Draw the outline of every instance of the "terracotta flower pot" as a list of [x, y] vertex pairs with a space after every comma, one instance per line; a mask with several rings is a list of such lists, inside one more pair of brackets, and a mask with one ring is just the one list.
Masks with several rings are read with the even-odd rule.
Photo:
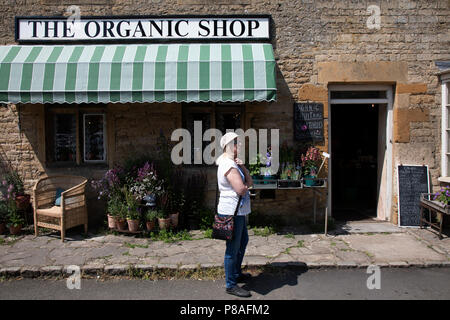
[[146, 221], [146, 227], [147, 231], [152, 231], [155, 227], [155, 221]]
[[107, 214], [108, 222], [108, 227], [111, 229], [115, 229], [117, 227], [116, 218], [113, 216], [109, 214]]
[[4, 223], [0, 223], [0, 234], [4, 234], [6, 230], [6, 224]]
[[139, 220], [131, 220], [127, 219], [128, 225], [128, 230], [131, 232], [137, 232], [139, 229]]
[[121, 231], [125, 231], [127, 228], [127, 223], [126, 219], [117, 219], [116, 221], [116, 225], [117, 229], [119, 229]]
[[30, 204], [30, 195], [24, 194], [26, 195], [17, 195], [15, 199], [16, 205], [18, 210], [26, 210], [29, 208]]
[[158, 218], [158, 221], [159, 227], [161, 230], [165, 230], [169, 228], [170, 226], [170, 220], [171, 222], [170, 218], [162, 219], [164, 218]]
[[171, 214], [169, 215], [171, 226], [176, 227], [177, 227], [178, 223], [178, 221], [179, 213], [177, 212], [178, 213]]
[[22, 226], [23, 225], [20, 225], [16, 227], [12, 226], [9, 227], [10, 234], [15, 235], [19, 234], [21, 232]]

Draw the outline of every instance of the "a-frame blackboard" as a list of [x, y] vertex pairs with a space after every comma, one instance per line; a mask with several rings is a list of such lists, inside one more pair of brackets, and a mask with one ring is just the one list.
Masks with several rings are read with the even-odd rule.
[[420, 226], [420, 193], [430, 193], [429, 182], [429, 175], [428, 166], [422, 165], [398, 165], [397, 167], [398, 177], [398, 210], [399, 214], [398, 223], [399, 227], [416, 227]]

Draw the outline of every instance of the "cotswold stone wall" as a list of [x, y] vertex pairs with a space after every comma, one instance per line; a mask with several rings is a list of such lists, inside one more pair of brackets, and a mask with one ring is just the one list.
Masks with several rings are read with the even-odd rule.
[[[393, 168], [398, 163], [424, 163], [429, 165], [433, 187], [437, 186], [440, 173], [440, 106], [441, 96], [434, 61], [450, 60], [450, 3], [446, 0], [427, 1], [391, 0], [358, 1], [354, 0], [304, 0], [282, 1], [247, 0], [243, 1], [224, 0], [96, 0], [58, 1], [50, 0], [4, 0], [0, 5], [0, 44], [14, 44], [14, 16], [52, 15], [67, 15], [66, 8], [73, 3], [79, 6], [83, 15], [248, 14], [271, 14], [273, 19], [273, 43], [277, 64], [278, 101], [270, 104], [247, 104], [248, 125], [254, 128], [280, 128], [280, 139], [293, 145], [292, 118], [292, 102], [312, 101], [324, 103], [326, 129], [328, 124], [328, 85], [334, 83], [380, 83], [393, 85], [394, 91]], [[49, 170], [43, 168], [39, 133], [40, 123], [36, 120], [43, 111], [42, 106], [23, 107], [21, 121], [22, 130], [18, 129], [18, 114], [15, 106], [0, 109], [2, 158], [20, 167], [28, 185]], [[173, 128], [181, 116], [181, 106], [157, 105], [122, 106], [112, 105], [108, 110], [114, 119], [115, 127], [114, 133], [115, 145], [112, 154], [114, 161], [121, 159], [133, 148], [140, 148], [152, 143], [161, 122], [167, 129]], [[300, 194], [286, 191], [277, 191], [278, 205], [276, 212], [294, 216], [312, 216], [311, 195], [307, 190]], [[381, 10], [380, 29], [369, 29], [366, 24], [371, 14], [367, 12], [368, 5], [377, 5]], [[386, 218], [396, 223], [396, 184], [394, 171], [392, 211]], [[260, 210], [273, 210], [273, 206], [264, 206], [268, 200], [255, 201], [254, 207]], [[328, 149], [327, 130], [325, 143], [319, 146], [323, 151]], [[157, 130], [153, 125], [151, 114], [159, 125]], [[318, 205], [323, 209], [324, 201]]]

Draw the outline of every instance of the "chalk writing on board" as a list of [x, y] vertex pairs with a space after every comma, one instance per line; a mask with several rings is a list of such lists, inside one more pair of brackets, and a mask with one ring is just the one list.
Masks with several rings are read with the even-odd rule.
[[399, 207], [399, 226], [420, 226], [420, 210], [419, 206], [420, 202], [420, 193], [429, 193], [428, 166], [398, 165], [398, 189], [399, 193], [398, 197]]
[[294, 103], [294, 136], [295, 140], [310, 141], [324, 141], [323, 114], [323, 103]]

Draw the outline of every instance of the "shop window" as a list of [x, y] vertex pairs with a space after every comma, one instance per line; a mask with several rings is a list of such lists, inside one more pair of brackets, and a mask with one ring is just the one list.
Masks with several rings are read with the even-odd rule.
[[105, 139], [105, 114], [84, 114], [83, 117], [84, 155], [83, 162], [105, 162], [106, 158]]
[[450, 149], [449, 145], [450, 141], [450, 115], [449, 111], [450, 107], [450, 79], [443, 81], [442, 88], [442, 169], [441, 167], [443, 177], [449, 177], [450, 171]]
[[[186, 128], [190, 133], [193, 140], [194, 134], [194, 121], [201, 121], [202, 125], [202, 136], [205, 131], [211, 128], [218, 128], [224, 135], [228, 129], [235, 130], [239, 128], [244, 129], [244, 104], [233, 104], [225, 103], [221, 104], [215, 103], [210, 103], [206, 104], [183, 104], [183, 128]], [[210, 144], [210, 141], [202, 141], [202, 150], [198, 150], [194, 147], [194, 143], [192, 140], [191, 163], [194, 164], [195, 157], [202, 153], [206, 146]]]
[[81, 108], [47, 107], [46, 112], [45, 128], [46, 136], [46, 161], [47, 165], [58, 165], [67, 166], [94, 163], [106, 163], [106, 120], [105, 113], [100, 110], [90, 110], [90, 108]]

